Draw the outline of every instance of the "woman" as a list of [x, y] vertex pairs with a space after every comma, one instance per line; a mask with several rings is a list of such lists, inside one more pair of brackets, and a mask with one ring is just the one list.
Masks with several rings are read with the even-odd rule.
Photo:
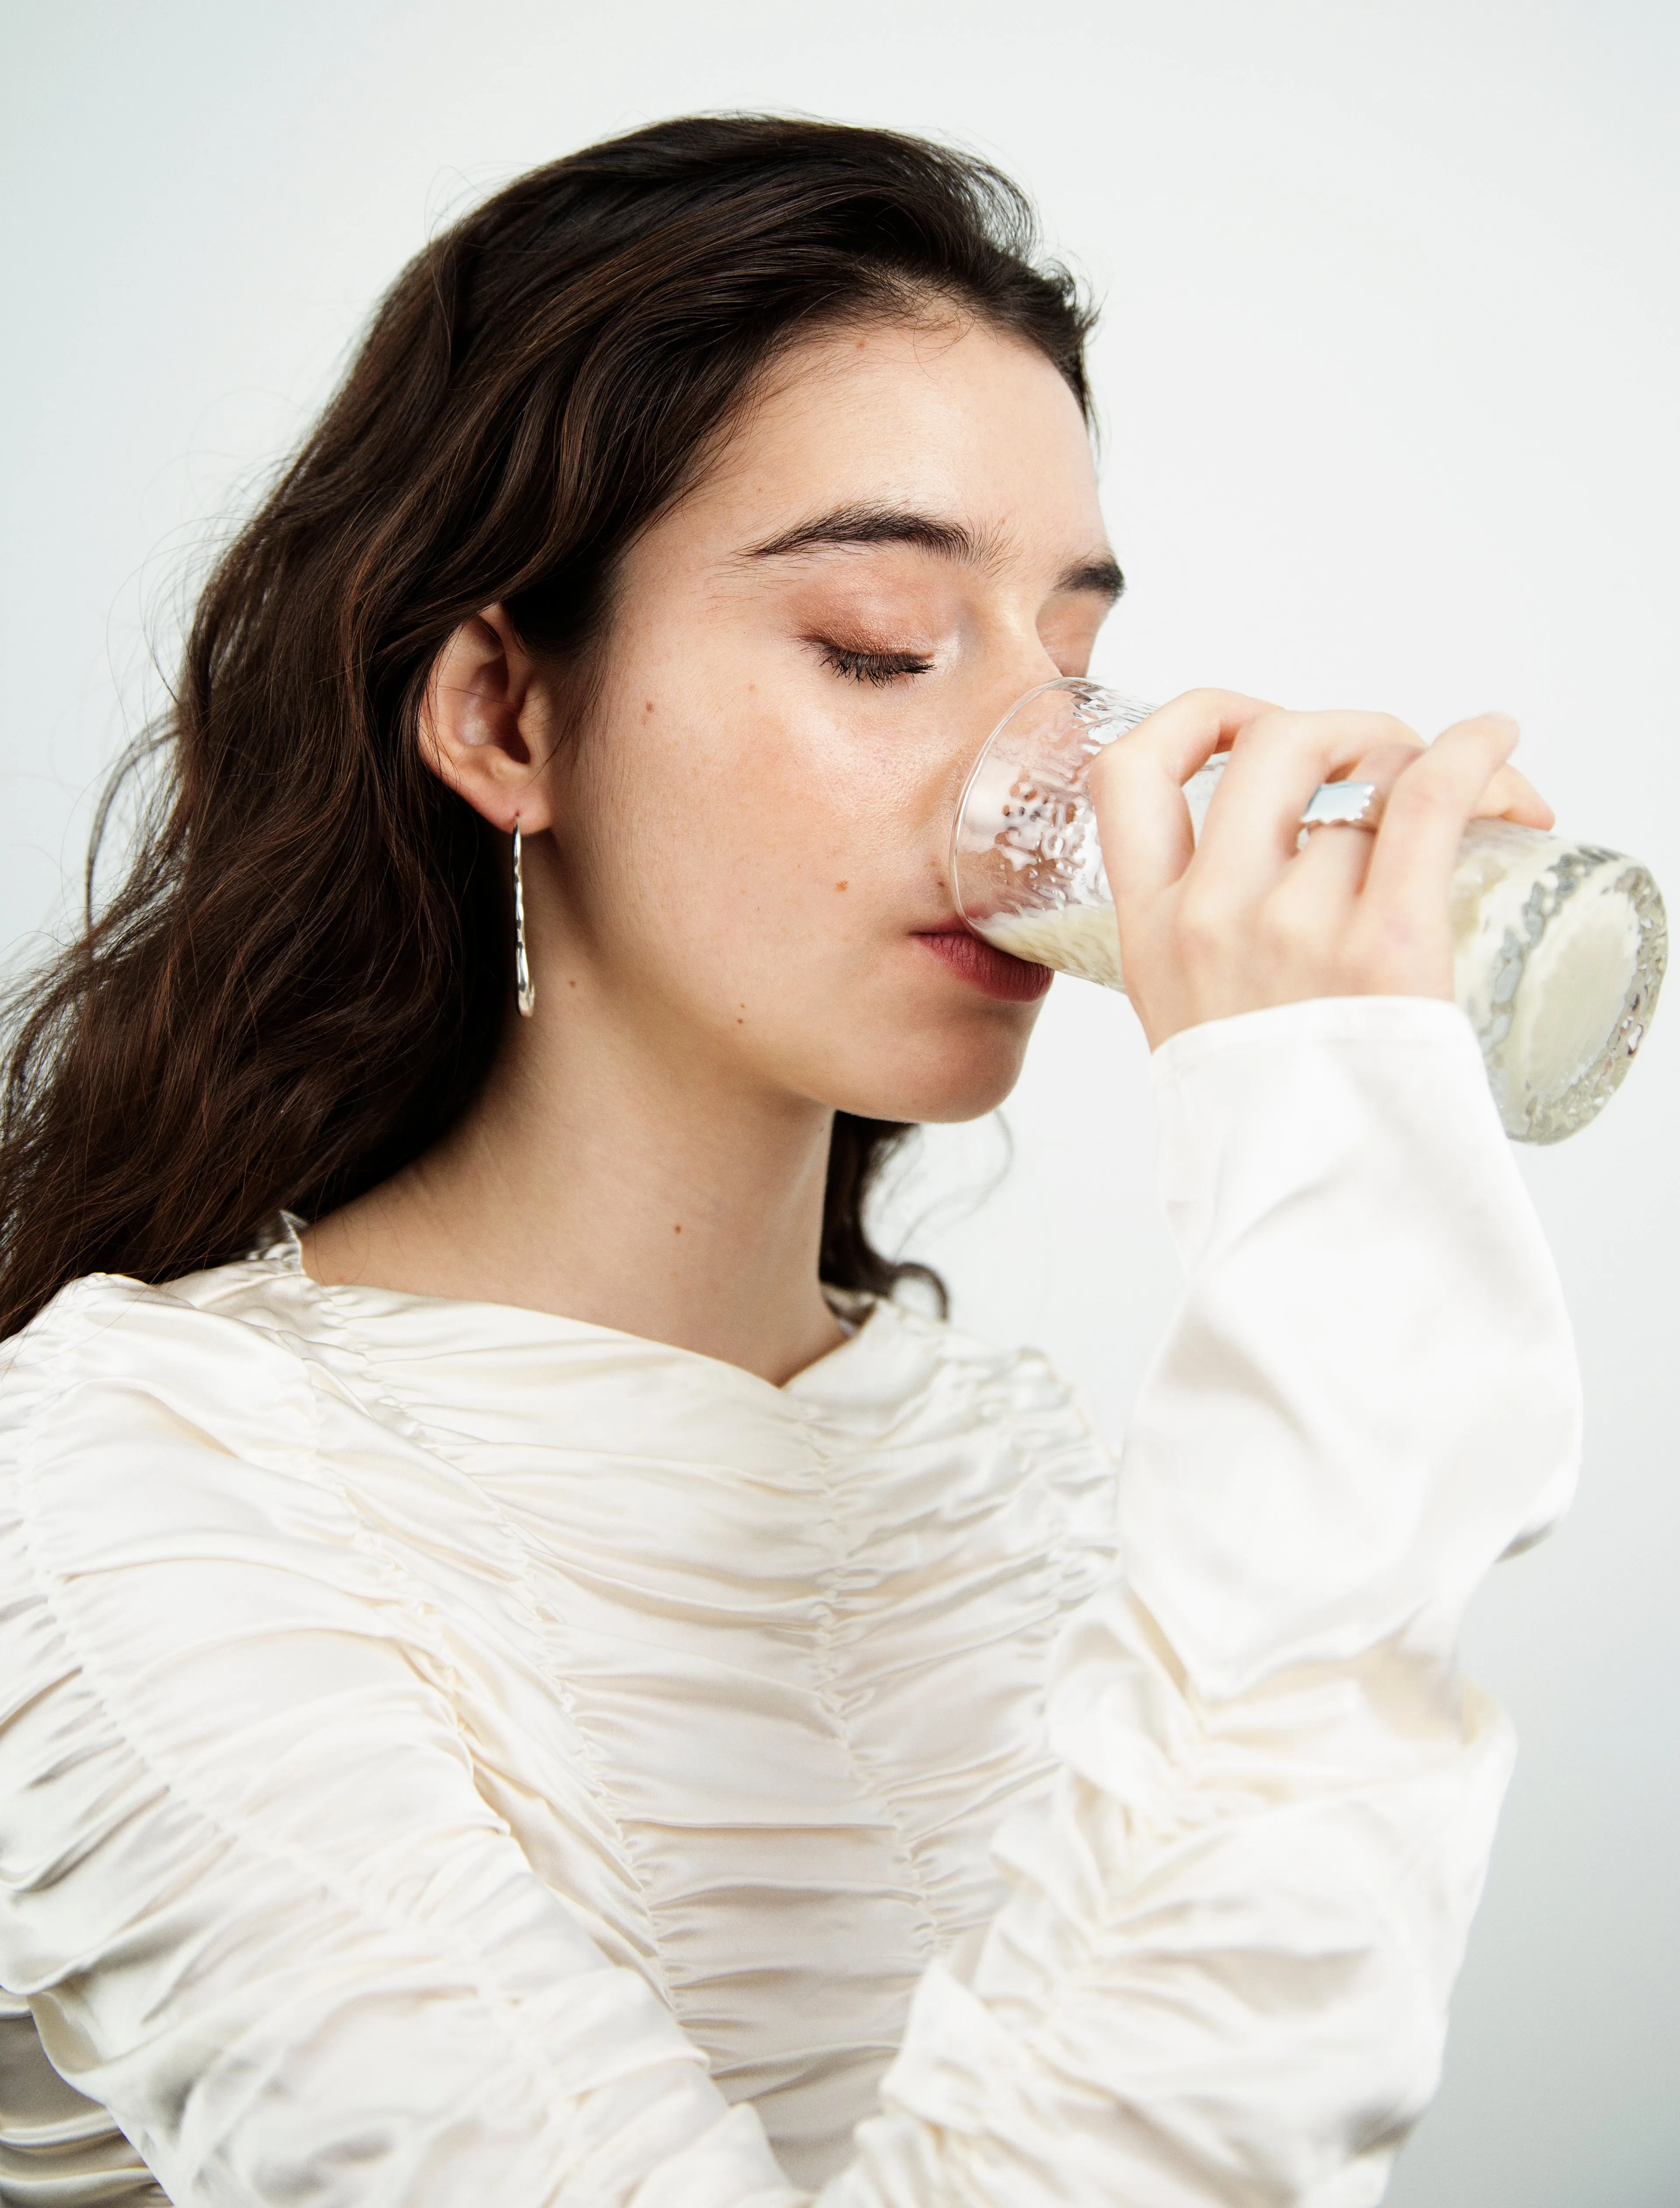
[[[881, 133], [739, 117], [661, 124], [523, 178], [425, 250], [393, 289], [341, 392], [203, 596], [171, 723], [172, 775], [127, 888], [34, 996], [15, 1047], [3, 1159], [8, 1355], [0, 1510], [0, 1983], [8, 1991], [7, 2197], [35, 2201], [759, 2204], [1369, 2202], [1428, 2093], [1509, 1753], [1504, 1723], [1454, 1672], [1454, 1628], [1480, 1572], [1561, 1507], [1576, 1445], [1574, 1365], [1557, 1285], [1449, 990], [1447, 873], [1467, 817], [1551, 818], [1509, 765], [1512, 724], [1482, 716], [1425, 746], [1394, 721], [1191, 693], [1105, 757], [1097, 793], [1134, 1000], [1156, 1053], [1166, 1188], [1191, 1282], [1119, 1467], [1041, 1359], [990, 1350], [898, 1307], [862, 1209], [874, 1167], [907, 1123], [982, 1113], [1011, 1087], [1047, 979], [960, 928], [943, 868], [951, 807], [980, 736], [1023, 690], [1085, 663], [1120, 580], [1100, 520], [1086, 422], [1085, 314], [1003, 181], [966, 158]], [[1380, 832], [1295, 829], [1313, 786], [1353, 771], [1389, 791]], [[1220, 746], [1233, 757], [1194, 853], [1179, 787]]]

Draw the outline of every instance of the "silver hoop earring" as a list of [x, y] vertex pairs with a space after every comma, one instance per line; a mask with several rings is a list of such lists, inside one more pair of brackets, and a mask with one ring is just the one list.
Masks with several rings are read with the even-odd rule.
[[513, 829], [513, 879], [516, 990], [519, 1011], [524, 1017], [531, 1016], [537, 995], [531, 977], [525, 939], [522, 869], [521, 831], [517, 815]]

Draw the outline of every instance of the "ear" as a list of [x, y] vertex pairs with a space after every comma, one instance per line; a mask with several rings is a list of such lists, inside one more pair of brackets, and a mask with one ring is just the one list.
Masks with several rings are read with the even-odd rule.
[[450, 636], [434, 664], [420, 717], [420, 741], [428, 765], [494, 825], [510, 832], [516, 818], [527, 835], [553, 825], [554, 808], [544, 770], [553, 748], [553, 706], [549, 690], [501, 606], [496, 603], [464, 621]]

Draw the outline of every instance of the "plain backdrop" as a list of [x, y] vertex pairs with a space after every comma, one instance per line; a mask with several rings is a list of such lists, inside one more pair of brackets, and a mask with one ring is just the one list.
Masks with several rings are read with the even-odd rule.
[[[1107, 514], [1130, 585], [1097, 670], [1144, 697], [1215, 681], [1299, 704], [1395, 709], [1424, 731], [1494, 704], [1524, 722], [1523, 762], [1571, 830], [1635, 852], [1680, 891], [1676, 710], [1680, 10], [1653, 0], [1154, 0], [710, 2], [289, 0], [0, 7], [0, 158], [6, 240], [0, 928], [14, 969], [66, 923], [95, 783], [147, 706], [203, 554], [322, 398], [371, 302], [431, 229], [508, 175], [624, 126], [695, 107], [773, 106], [942, 134], [996, 158], [1037, 195], [1049, 234], [1107, 303], [1095, 356]], [[1587, 1374], [1591, 1425], [1580, 1501], [1550, 1544], [1497, 1571], [1472, 1617], [1467, 1663], [1515, 1713], [1522, 1752], [1457, 2005], [1441, 2099], [1403, 2156], [1389, 2199], [1405, 2208], [1674, 2208], [1680, 2197], [1680, 1756], [1674, 1395], [1680, 1002], [1600, 1123], [1523, 1164], [1563, 1270]], [[1089, 1389], [1115, 1434], [1178, 1289], [1151, 1191], [1154, 1137], [1146, 1053], [1123, 999], [1060, 981], [1005, 1121], [929, 1134], [891, 1194], [890, 1227], [946, 1268], [960, 1323], [997, 1338], [1038, 1341]]]

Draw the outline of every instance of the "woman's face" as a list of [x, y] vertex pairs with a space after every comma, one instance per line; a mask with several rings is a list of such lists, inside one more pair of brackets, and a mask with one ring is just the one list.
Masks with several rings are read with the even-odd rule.
[[551, 854], [532, 839], [532, 939], [540, 995], [582, 987], [689, 1068], [871, 1117], [943, 1121], [987, 1111], [1011, 1088], [1049, 975], [992, 951], [958, 927], [946, 872], [951, 810], [980, 743], [1016, 697], [1058, 674], [1082, 674], [1119, 580], [1105, 537], [1087, 434], [1077, 403], [1053, 365], [1027, 344], [967, 322], [847, 327], [787, 355], [704, 479], [628, 553], [589, 726], [558, 745], [543, 774], [555, 819]]

